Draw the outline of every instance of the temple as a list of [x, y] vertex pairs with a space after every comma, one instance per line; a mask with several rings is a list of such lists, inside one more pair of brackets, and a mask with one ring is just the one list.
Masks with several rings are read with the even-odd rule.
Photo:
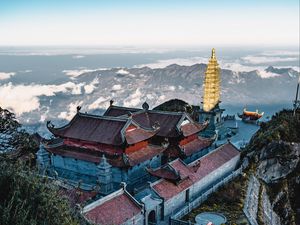
[[246, 109], [244, 109], [242, 114], [240, 115], [239, 113], [239, 118], [241, 118], [243, 122], [254, 123], [256, 123], [264, 114], [264, 112], [260, 113], [259, 114], [258, 110], [254, 111], [255, 112], [251, 111], [247, 111]]
[[97, 115], [79, 112], [81, 107], [77, 107], [77, 112], [70, 122], [60, 127], [56, 127], [48, 120], [47, 127], [52, 134], [52, 139], [42, 139], [39, 150], [36, 155], [39, 171], [44, 175], [54, 178], [61, 188], [61, 193], [71, 198], [72, 205], [80, 205], [83, 218], [88, 222], [95, 224], [117, 225], [122, 224], [166, 224], [170, 218], [177, 214], [185, 213], [191, 210], [218, 187], [240, 173], [238, 168], [240, 156], [239, 151], [230, 141], [217, 147], [215, 138], [224, 136], [222, 117], [223, 109], [219, 109], [220, 95], [220, 74], [214, 48], [208, 65], [205, 78], [203, 106], [199, 113], [199, 121], [194, 121], [189, 114], [182, 112], [174, 112], [151, 110], [146, 102], [139, 108], [132, 108], [117, 106], [111, 101], [109, 106], [103, 115]]
[[217, 139], [221, 139], [225, 138], [227, 133], [222, 116], [222, 113], [226, 110], [219, 108], [220, 98], [220, 69], [217, 60], [216, 56], [215, 49], [212, 49], [212, 53], [206, 71], [204, 81], [204, 89], [203, 102], [202, 107], [199, 112], [199, 123], [203, 123], [208, 120], [208, 127], [203, 133], [202, 131], [202, 136], [207, 137], [211, 137], [217, 134]]
[[167, 162], [179, 157], [187, 163], [207, 153], [207, 148], [212, 144], [213, 139], [199, 137], [197, 134], [206, 128], [207, 123], [200, 124], [192, 120], [190, 116], [183, 112], [165, 112], [153, 110], [149, 110], [149, 106], [146, 102], [141, 109], [134, 109], [115, 106], [112, 103], [103, 116], [94, 115], [83, 113], [79, 110], [70, 122], [64, 126], [60, 127], [56, 127], [50, 122], [47, 123], [48, 130], [53, 134], [54, 138], [50, 140], [44, 140], [43, 145], [38, 154], [40, 161], [40, 167], [47, 167], [48, 173], [55, 174], [71, 183], [76, 184], [80, 181], [81, 188], [87, 190], [91, 190], [100, 184], [101, 194], [105, 195], [119, 188], [120, 182], [126, 182], [128, 189], [132, 190], [143, 185], [147, 181], [151, 180], [149, 173], [144, 169], [147, 167], [152, 168], [156, 168]]

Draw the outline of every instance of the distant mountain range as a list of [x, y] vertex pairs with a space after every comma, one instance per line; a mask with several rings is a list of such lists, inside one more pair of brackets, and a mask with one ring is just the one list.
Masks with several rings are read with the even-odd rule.
[[[97, 113], [101, 114], [109, 105], [109, 101], [113, 99], [116, 105], [121, 105], [131, 107], [141, 107], [142, 103], [147, 101], [151, 108], [152, 108], [168, 100], [176, 98], [181, 99], [193, 105], [200, 105], [202, 99], [203, 81], [206, 68], [206, 64], [197, 64], [190, 66], [181, 66], [176, 64], [172, 64], [164, 68], [152, 69], [148, 67], [136, 68], [117, 68], [100, 70], [84, 73], [72, 79], [69, 83], [63, 84], [56, 89], [53, 94], [39, 96], [40, 107], [30, 112], [23, 113], [20, 117], [23, 122], [28, 123], [43, 122], [47, 120], [70, 119], [76, 112], [76, 105], [82, 105], [82, 111]], [[291, 68], [275, 68], [271, 66], [262, 71], [239, 72], [223, 69], [221, 71], [222, 86], [221, 99], [223, 104], [242, 105], [241, 108], [246, 104], [276, 104], [284, 102], [291, 102], [294, 97], [299, 73]]]

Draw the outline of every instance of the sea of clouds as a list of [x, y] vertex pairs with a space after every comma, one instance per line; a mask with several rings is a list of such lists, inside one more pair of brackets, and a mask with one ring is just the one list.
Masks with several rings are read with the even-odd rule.
[[[97, 90], [97, 96], [92, 95], [102, 81], [100, 75], [91, 81], [79, 82], [76, 80], [83, 74], [98, 71], [110, 70], [107, 68], [98, 68], [94, 69], [84, 68], [76, 68], [72, 69], [66, 69], [61, 72], [70, 80], [59, 84], [39, 84], [35, 83], [27, 84], [15, 84], [12, 82], [6, 82], [17, 74], [33, 72], [31, 70], [19, 71], [0, 72], [0, 107], [11, 110], [16, 113], [17, 117], [26, 122], [27, 120], [22, 117], [25, 113], [27, 117], [32, 112], [38, 112], [40, 122], [44, 122], [49, 116], [51, 109], [51, 97], [60, 95], [66, 99], [71, 98], [75, 100], [67, 101], [63, 108], [59, 109], [60, 113], [56, 116], [60, 119], [70, 120], [75, 113], [77, 105], [86, 105], [86, 110], [95, 110], [100, 108], [104, 109], [108, 107], [110, 98], [117, 99], [119, 104], [129, 107], [140, 107], [144, 100], [148, 99], [154, 104], [159, 104], [169, 99], [176, 97], [178, 93], [186, 93], [185, 98], [194, 98], [196, 93], [200, 99], [201, 94], [186, 90], [181, 86], [163, 86], [160, 90], [149, 86], [149, 90], [152, 88], [152, 92], [145, 92], [142, 88], [146, 81], [142, 75], [138, 77], [134, 74], [129, 73], [125, 68], [119, 68], [117, 73], [127, 79], [114, 77], [113, 83], [102, 86], [103, 92]], [[299, 67], [294, 64], [290, 66], [286, 64], [299, 60], [299, 53], [292, 51], [268, 51], [257, 54], [248, 55], [235, 59], [218, 59], [221, 68], [231, 70], [237, 72], [257, 70], [260, 77], [267, 79], [275, 77], [280, 75], [265, 71], [267, 65], [275, 65], [284, 62], [286, 65], [277, 67], [290, 67], [299, 72]], [[136, 68], [148, 67], [153, 68], [163, 68], [172, 64], [190, 66], [199, 63], [208, 63], [208, 58], [200, 56], [190, 57], [172, 58], [154, 61], [151, 63], [135, 65]], [[71, 56], [77, 60], [85, 58], [84, 53]], [[49, 101], [45, 106], [41, 99], [45, 97], [50, 97]], [[19, 52], [15, 54], [31, 54], [27, 52]], [[34, 55], [42, 54], [38, 52]], [[45, 54], [55, 54], [50, 52]], [[82, 96], [77, 99], [76, 96]], [[132, 50], [133, 54], [136, 51]]]

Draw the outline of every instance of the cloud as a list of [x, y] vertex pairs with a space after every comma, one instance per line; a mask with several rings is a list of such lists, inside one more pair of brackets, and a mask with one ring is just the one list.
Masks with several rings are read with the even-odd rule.
[[125, 75], [130, 73], [129, 72], [123, 69], [118, 70], [116, 73], [119, 74]]
[[93, 69], [79, 68], [81, 69], [69, 70], [63, 70], [62, 72], [66, 74], [68, 76], [72, 78], [70, 79], [74, 79], [79, 76], [83, 74], [84, 73], [92, 72], [97, 71], [109, 70], [109, 68], [101, 68]]
[[271, 78], [280, 76], [280, 75], [275, 73], [264, 71], [266, 70], [261, 70], [257, 71], [257, 74], [262, 78]]
[[77, 59], [85, 58], [87, 56], [81, 55], [75, 55], [73, 56], [72, 57], [72, 58]]
[[90, 84], [84, 85], [84, 89], [86, 94], [91, 94], [95, 89], [99, 83], [99, 79], [97, 78], [95, 78]]
[[259, 55], [270, 56], [298, 56], [299, 58], [299, 52], [297, 51], [266, 51], [268, 52], [264, 52]]
[[245, 63], [254, 64], [261, 64], [272, 63], [285, 62], [289, 62], [296, 61], [299, 59], [295, 57], [288, 57], [270, 56], [258, 56], [248, 55], [250, 56], [242, 57], [242, 59]]
[[122, 86], [119, 84], [115, 85], [112, 86], [112, 91], [117, 91], [122, 89]]
[[96, 70], [84, 69], [80, 69], [78, 70], [63, 70], [62, 72], [64, 73], [68, 76], [72, 78], [75, 78], [83, 74], [83, 73], [92, 72]]
[[21, 73], [29, 73], [33, 71], [31, 70], [22, 70], [17, 72]]
[[50, 108], [48, 107], [46, 107], [46, 111], [45, 112], [41, 114], [39, 122], [40, 121], [41, 122], [45, 122], [46, 118], [47, 119]]
[[203, 57], [192, 57], [188, 58], [176, 58], [163, 60], [159, 60], [153, 63], [136, 65], [134, 66], [135, 68], [148, 67], [153, 69], [158, 68], [164, 68], [172, 64], [176, 64], [186, 66], [190, 66], [199, 63], [203, 63], [207, 64], [208, 63], [208, 59]]
[[15, 75], [17, 73], [13, 72], [0, 72], [0, 80], [3, 80], [8, 79]]
[[124, 101], [123, 105], [126, 107], [134, 107], [138, 106], [141, 102], [142, 93], [138, 87], [135, 92], [127, 98]]
[[109, 104], [109, 100], [108, 102], [109, 98], [100, 97], [88, 106], [88, 109], [93, 110], [91, 109], [107, 108], [108, 108], [110, 103]]
[[26, 85], [22, 84], [18, 85], [14, 85], [10, 82], [1, 86], [0, 87], [0, 103], [1, 107], [9, 109], [16, 113], [17, 115], [21, 115], [21, 114], [26, 112], [30, 112], [34, 110], [39, 109], [40, 105], [39, 96], [45, 95], [46, 96], [53, 96], [60, 92], [65, 93], [75, 94], [79, 94], [78, 88], [78, 84], [71, 82], [64, 83], [59, 85], [40, 85], [36, 84]]
[[58, 118], [62, 119], [71, 120], [77, 112], [77, 106], [79, 106], [84, 102], [82, 101], [77, 101], [73, 103], [70, 103], [68, 106], [69, 111], [65, 112], [67, 111], [61, 112], [58, 116]]

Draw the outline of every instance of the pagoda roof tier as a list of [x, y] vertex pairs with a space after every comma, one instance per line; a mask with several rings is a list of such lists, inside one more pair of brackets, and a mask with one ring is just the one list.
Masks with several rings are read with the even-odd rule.
[[[134, 122], [131, 118], [123, 118], [104, 116], [100, 116], [77, 112], [77, 113], [70, 122], [66, 125], [60, 128], [56, 128], [48, 122], [47, 127], [51, 133], [52, 133], [56, 136], [63, 138], [77, 139], [77, 140], [93, 142], [117, 146], [122, 145], [126, 140], [128, 144], [133, 144], [150, 138], [156, 134], [158, 130], [151, 127], [143, 128], [139, 124]], [[130, 126], [134, 126], [134, 129], [131, 129], [129, 133], [126, 129]]]

